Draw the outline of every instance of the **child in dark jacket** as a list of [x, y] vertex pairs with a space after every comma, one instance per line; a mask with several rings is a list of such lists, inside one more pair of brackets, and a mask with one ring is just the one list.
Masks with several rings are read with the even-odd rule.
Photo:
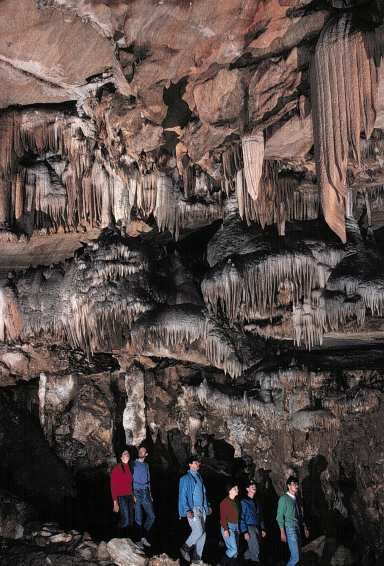
[[246, 490], [247, 496], [241, 500], [240, 523], [240, 530], [247, 542], [248, 548], [244, 554], [244, 558], [251, 561], [253, 563], [258, 564], [260, 559], [260, 539], [266, 536], [265, 526], [261, 506], [259, 502], [255, 500], [256, 490], [257, 492], [256, 483], [252, 480], [246, 484]]

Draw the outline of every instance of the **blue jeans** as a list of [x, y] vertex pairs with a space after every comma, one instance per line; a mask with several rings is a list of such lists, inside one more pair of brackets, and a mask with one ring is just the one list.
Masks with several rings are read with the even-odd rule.
[[196, 557], [200, 560], [202, 556], [206, 539], [205, 525], [206, 521], [206, 513], [203, 507], [193, 507], [193, 517], [191, 520], [188, 516], [188, 523], [191, 529], [191, 532], [185, 543], [189, 547], [195, 546]]
[[133, 524], [133, 498], [130, 494], [129, 496], [118, 496], [118, 502], [120, 514], [120, 519], [119, 524], [120, 528], [125, 528]]
[[301, 538], [300, 531], [299, 527], [287, 527], [285, 528], [287, 540], [290, 552], [290, 558], [286, 566], [294, 566], [299, 563], [300, 559], [300, 554]]
[[[137, 525], [141, 528], [143, 527], [146, 532], [149, 532], [155, 520], [155, 515], [153, 507], [152, 499], [150, 493], [148, 489], [138, 490], [134, 493], [136, 499], [135, 504], [135, 521]], [[145, 521], [143, 525], [143, 511], [145, 514]]]
[[224, 530], [221, 526], [221, 531], [226, 547], [226, 553], [225, 553], [228, 558], [234, 558], [238, 556], [238, 552], [239, 529], [238, 524], [232, 523], [228, 523], [229, 537], [224, 537]]

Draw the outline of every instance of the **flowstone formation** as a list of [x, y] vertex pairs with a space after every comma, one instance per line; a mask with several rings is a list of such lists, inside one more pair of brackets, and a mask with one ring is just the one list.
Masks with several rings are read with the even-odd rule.
[[[282, 558], [275, 529], [276, 496], [284, 489], [285, 476], [294, 470], [300, 477], [311, 537], [305, 558], [310, 566], [334, 564], [377, 566], [384, 560], [383, 440], [381, 430], [384, 388], [384, 10], [380, 0], [193, 0], [135, 1], [3, 0], [0, 4], [0, 478], [0, 535], [5, 541], [3, 563], [25, 564], [28, 552], [43, 563], [65, 556], [68, 563], [148, 563], [132, 546], [115, 540], [107, 476], [118, 452], [127, 444], [133, 449], [144, 441], [148, 447], [158, 525], [156, 551], [176, 557], [180, 527], [176, 510], [177, 480], [191, 451], [202, 459], [214, 508], [223, 496], [225, 478], [255, 476], [264, 505], [269, 535], [265, 543], [265, 563], [276, 566]], [[217, 533], [212, 522], [207, 561], [217, 563]], [[57, 536], [60, 547], [34, 548], [44, 540]], [[29, 520], [40, 520], [40, 526], [28, 527]], [[79, 531], [89, 531], [98, 544]]]

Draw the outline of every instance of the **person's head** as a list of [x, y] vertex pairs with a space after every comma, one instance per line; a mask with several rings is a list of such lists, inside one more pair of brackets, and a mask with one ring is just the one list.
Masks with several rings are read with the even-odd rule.
[[120, 459], [123, 464], [128, 464], [128, 463], [130, 459], [130, 455], [128, 450], [124, 450], [121, 454]]
[[201, 464], [200, 460], [199, 459], [196, 455], [191, 455], [188, 459], [188, 465], [190, 470], [195, 472], [199, 471]]
[[226, 486], [226, 490], [227, 496], [231, 499], [235, 499], [238, 495], [239, 491], [238, 486], [236, 482], [228, 482]]
[[142, 460], [143, 460], [148, 456], [148, 452], [146, 448], [143, 446], [141, 446], [138, 451], [138, 458]]
[[254, 480], [251, 480], [247, 482], [245, 486], [247, 495], [248, 497], [252, 498], [255, 496], [257, 489], [257, 488], [256, 484]]
[[286, 482], [288, 492], [292, 495], [296, 495], [298, 491], [299, 487], [299, 485], [298, 478], [294, 476], [289, 476]]

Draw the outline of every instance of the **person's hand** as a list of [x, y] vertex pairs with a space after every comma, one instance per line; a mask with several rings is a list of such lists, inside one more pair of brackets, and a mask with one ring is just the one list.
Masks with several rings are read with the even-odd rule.
[[113, 506], [113, 511], [114, 513], [118, 513], [119, 511], [119, 506], [117, 501], [114, 501]]
[[194, 515], [193, 511], [189, 511], [187, 512], [187, 516], [189, 519], [193, 519]]
[[281, 542], [286, 543], [287, 541], [286, 535], [285, 532], [281, 531], [280, 536]]
[[247, 532], [245, 533], [244, 534], [244, 539], [247, 541], [249, 541], [250, 537], [249, 533]]
[[306, 537], [308, 540], [309, 536], [309, 531], [307, 527], [305, 525], [304, 530], [305, 539]]
[[265, 538], [267, 534], [265, 530], [262, 530], [261, 532], [262, 538]]
[[210, 507], [208, 507], [208, 511], [207, 514], [208, 516], [212, 514], [212, 508]]
[[224, 529], [223, 534], [225, 538], [228, 538], [230, 535], [228, 530], [226, 529]]
[[136, 498], [134, 495], [133, 498], [134, 503], [136, 503]]

